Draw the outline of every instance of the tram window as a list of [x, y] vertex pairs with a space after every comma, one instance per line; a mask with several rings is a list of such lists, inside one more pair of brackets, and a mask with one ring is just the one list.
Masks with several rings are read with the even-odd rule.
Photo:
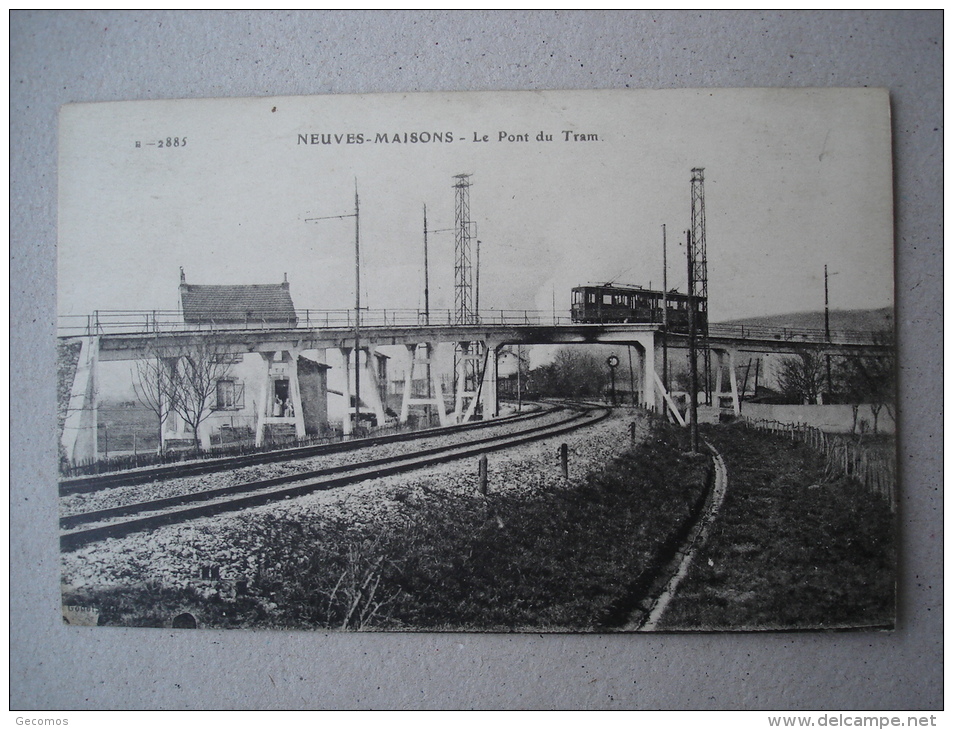
[[597, 295], [594, 293], [590, 292], [587, 296], [588, 296], [588, 303], [591, 304], [596, 304], [597, 300]]
[[612, 303], [612, 295], [611, 295], [605, 294], [607, 295], [603, 295], [603, 304], [606, 305], [611, 305]]

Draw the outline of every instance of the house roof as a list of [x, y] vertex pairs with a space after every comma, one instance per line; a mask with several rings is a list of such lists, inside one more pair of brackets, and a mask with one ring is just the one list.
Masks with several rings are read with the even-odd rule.
[[179, 285], [183, 317], [185, 323], [196, 324], [222, 323], [227, 324], [245, 323], [252, 324], [256, 323], [294, 325], [297, 320], [287, 281], [281, 284], [229, 285], [203, 285], [187, 284], [183, 282]]

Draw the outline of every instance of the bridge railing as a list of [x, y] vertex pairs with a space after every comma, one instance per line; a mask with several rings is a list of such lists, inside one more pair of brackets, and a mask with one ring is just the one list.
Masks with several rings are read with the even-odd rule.
[[[62, 315], [58, 317], [58, 335], [62, 337], [116, 334], [153, 334], [181, 332], [225, 331], [232, 330], [352, 328], [356, 322], [354, 309], [297, 309], [292, 317], [289, 312], [258, 312], [244, 316], [225, 311], [205, 311], [199, 321], [185, 321], [181, 310], [97, 310], [90, 314], [78, 315]], [[361, 309], [361, 326], [366, 327], [390, 327], [451, 326], [459, 324], [506, 325], [535, 325], [546, 326], [571, 323], [570, 314], [541, 310], [515, 309], [488, 310], [472, 315], [464, 322], [458, 322], [454, 311], [443, 309], [426, 311], [415, 309]]]
[[824, 329], [812, 329], [721, 324], [709, 324], [709, 336], [720, 337], [759, 342], [770, 341], [816, 344], [830, 343], [835, 344], [851, 344], [864, 345], [879, 344], [876, 339], [880, 333], [870, 331], [848, 330], [831, 330], [829, 336]]
[[[87, 315], [61, 315], [58, 321], [58, 334], [64, 337], [115, 334], [136, 334], [238, 330], [350, 328], [354, 327], [355, 314], [353, 309], [297, 309], [292, 317], [289, 311], [263, 312], [241, 316], [232, 311], [204, 312], [200, 321], [186, 322], [180, 310], [99, 310]], [[471, 315], [466, 322], [458, 322], [454, 311], [445, 309], [431, 310], [428, 314], [421, 309], [361, 309], [361, 325], [365, 327], [391, 327], [452, 326], [457, 324], [545, 326], [572, 324], [570, 313], [547, 310], [512, 309], [487, 310]], [[710, 324], [709, 336], [757, 342], [774, 341], [791, 343], [881, 345], [878, 332], [839, 330], [830, 332], [830, 337], [822, 330], [723, 324]]]

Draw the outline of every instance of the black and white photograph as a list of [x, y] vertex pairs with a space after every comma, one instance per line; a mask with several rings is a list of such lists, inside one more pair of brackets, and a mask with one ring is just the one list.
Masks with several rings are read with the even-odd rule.
[[885, 89], [802, 88], [420, 93], [140, 101], [65, 105], [60, 111], [57, 247], [57, 382], [59, 539], [63, 622], [83, 626], [365, 632], [718, 632], [838, 629], [892, 630], [896, 622], [897, 505], [893, 173], [889, 94]]

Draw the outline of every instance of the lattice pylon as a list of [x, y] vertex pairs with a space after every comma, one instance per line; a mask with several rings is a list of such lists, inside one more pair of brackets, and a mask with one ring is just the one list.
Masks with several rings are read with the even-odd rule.
[[691, 249], [690, 253], [694, 285], [691, 294], [695, 296], [695, 301], [699, 312], [704, 314], [698, 330], [698, 348], [703, 357], [704, 367], [704, 387], [706, 394], [706, 402], [711, 405], [711, 356], [708, 335], [708, 281], [707, 258], [706, 221], [704, 183], [704, 168], [693, 168], [691, 180]]
[[473, 304], [473, 288], [472, 241], [470, 213], [470, 174], [454, 175], [455, 203], [455, 265], [454, 270], [455, 324], [473, 324], [476, 317]]

